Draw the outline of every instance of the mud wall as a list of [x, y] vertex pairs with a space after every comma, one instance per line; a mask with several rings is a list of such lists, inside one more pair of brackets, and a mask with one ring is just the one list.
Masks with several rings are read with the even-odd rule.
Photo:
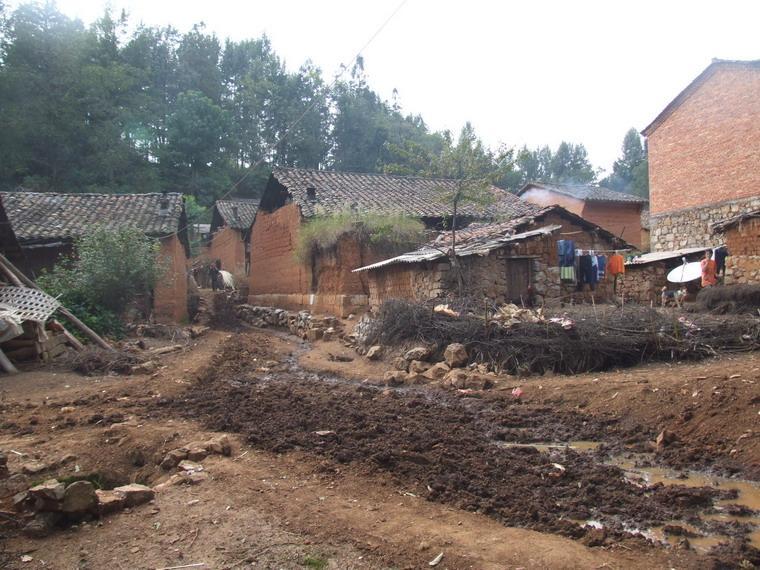
[[215, 232], [212, 237], [207, 250], [206, 255], [212, 262], [217, 259], [221, 260], [222, 268], [228, 271], [237, 277], [246, 275], [245, 243], [243, 239], [243, 233], [239, 230], [224, 226]]
[[362, 246], [350, 235], [342, 237], [333, 249], [314, 255], [310, 262], [302, 263], [295, 255], [302, 218], [297, 204], [288, 204], [270, 213], [260, 210], [253, 225], [251, 237], [250, 304], [269, 305], [295, 310], [305, 308], [318, 312], [344, 316], [367, 309], [369, 288], [366, 273], [352, 273], [353, 269], [392, 256], [384, 252], [374, 251]]
[[724, 235], [725, 241], [730, 254], [726, 261], [726, 284], [737, 283], [760, 283], [760, 219], [753, 218], [729, 229]]
[[160, 241], [159, 261], [163, 266], [163, 272], [154, 290], [154, 317], [159, 322], [184, 322], [188, 320], [188, 262], [184, 247], [176, 234]]
[[642, 248], [641, 204], [633, 203], [623, 203], [591, 202], [587, 201], [583, 209], [582, 217], [619, 237], [638, 248]]

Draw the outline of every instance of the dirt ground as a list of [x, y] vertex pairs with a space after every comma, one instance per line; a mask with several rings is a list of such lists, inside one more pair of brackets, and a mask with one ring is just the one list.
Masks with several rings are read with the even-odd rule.
[[[443, 552], [438, 568], [727, 568], [760, 563], [750, 543], [754, 531], [747, 521], [720, 522], [724, 546], [715, 552], [688, 546], [682, 539], [669, 547], [634, 533], [667, 524], [702, 529], [719, 506], [739, 501], [729, 488], [632, 484], [610, 458], [631, 454], [653, 464], [757, 479], [760, 462], [757, 422], [760, 409], [760, 361], [755, 353], [688, 365], [655, 365], [603, 374], [529, 379], [499, 378], [493, 391], [480, 393], [445, 392], [429, 386], [388, 390], [376, 385], [388, 365], [367, 361], [335, 341], [309, 346], [289, 335], [255, 330], [238, 333], [211, 331], [181, 352], [164, 356], [161, 369], [152, 376], [85, 377], [55, 369], [30, 371], [0, 380], [0, 449], [7, 453], [12, 474], [26, 466], [41, 471], [27, 477], [28, 484], [54, 476], [96, 474], [105, 487], [136, 481], [155, 486], [171, 477], [157, 465], [167, 451], [224, 431], [234, 438], [232, 457], [212, 456], [201, 462], [209, 478], [194, 486], [168, 486], [149, 504], [60, 530], [42, 540], [20, 536], [7, 503], [0, 506], [0, 566], [12, 568], [395, 568], [422, 568]], [[539, 449], [514, 443], [580, 441], [601, 443], [590, 452], [565, 448]], [[652, 453], [652, 441], [663, 428], [673, 432], [675, 441], [659, 453]], [[518, 401], [510, 393], [519, 384], [524, 392]], [[354, 361], [334, 360], [338, 354]]]

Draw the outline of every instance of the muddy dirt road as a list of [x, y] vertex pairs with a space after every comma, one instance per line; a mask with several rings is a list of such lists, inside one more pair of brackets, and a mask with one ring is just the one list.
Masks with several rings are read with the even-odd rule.
[[[693, 453], [698, 467], [706, 465], [700, 454], [719, 457], [718, 469], [751, 478], [757, 463], [757, 431], [735, 443], [734, 431], [747, 426], [718, 426], [711, 409], [692, 405], [689, 428], [678, 427], [680, 439], [670, 456], [650, 453], [652, 434], [681, 413], [669, 399], [684, 390], [679, 380], [668, 381], [656, 368], [631, 381], [628, 373], [610, 373], [599, 378], [542, 378], [523, 383], [527, 402], [513, 401], [505, 390], [479, 394], [448, 393], [427, 387], [388, 390], [361, 382], [355, 364], [341, 364], [355, 374], [320, 374], [301, 368], [307, 349], [292, 337], [257, 331], [231, 336], [214, 332], [185, 353], [167, 358], [164, 367], [155, 377], [85, 378], [54, 371], [27, 373], [4, 385], [0, 449], [9, 450], [12, 473], [33, 462], [47, 466], [36, 479], [76, 472], [97, 473], [107, 485], [138, 481], [155, 486], [171, 476], [156, 465], [167, 451], [218, 432], [236, 434], [232, 458], [209, 457], [202, 463], [209, 478], [198, 485], [165, 487], [152, 504], [58, 531], [48, 538], [34, 540], [18, 536], [4, 540], [4, 562], [12, 568], [156, 568], [204, 563], [210, 568], [422, 568], [443, 551], [438, 568], [701, 568], [760, 564], [753, 547], [755, 514], [742, 507], [755, 487], [644, 485], [631, 483], [631, 464], [622, 469], [609, 463], [637, 460], [637, 472], [647, 474], [645, 463], [677, 463]], [[758, 385], [741, 382], [725, 404], [757, 409]], [[731, 362], [732, 373], [735, 381], [757, 379], [756, 361], [749, 355]], [[726, 371], [726, 361], [681, 369], [700, 383]], [[572, 442], [588, 441], [573, 448], [514, 445], [535, 442]], [[659, 406], [638, 390], [644, 385], [663, 397]], [[707, 438], [696, 425], [711, 421], [716, 424]], [[672, 548], [650, 542], [645, 537], [672, 541]], [[11, 524], [1, 527], [4, 535], [16, 535]], [[607, 393], [618, 381], [617, 396]], [[650, 385], [636, 383], [647, 375]]]

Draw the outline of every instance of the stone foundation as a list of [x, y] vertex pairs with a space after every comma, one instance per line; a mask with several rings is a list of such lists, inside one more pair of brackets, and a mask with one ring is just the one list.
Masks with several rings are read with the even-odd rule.
[[714, 246], [720, 244], [721, 238], [713, 233], [710, 226], [714, 223], [750, 210], [760, 209], [760, 196], [723, 202], [702, 207], [679, 210], [650, 216], [651, 232], [651, 251], [667, 251], [690, 247]]

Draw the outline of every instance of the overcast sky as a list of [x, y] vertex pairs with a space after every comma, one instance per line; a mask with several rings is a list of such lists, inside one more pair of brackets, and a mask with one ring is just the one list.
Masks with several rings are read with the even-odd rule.
[[[681, 1], [671, 0], [600, 1], [524, 0], [511, 2], [488, 0], [408, 0], [364, 53], [369, 84], [387, 99], [396, 87], [404, 112], [420, 113], [431, 128], [457, 131], [468, 119], [488, 145], [556, 145], [562, 140], [585, 143], [594, 165], [609, 170], [619, 151], [624, 134], [631, 126], [640, 130], [715, 57], [727, 59], [760, 59], [760, 0]], [[57, 0], [60, 11], [89, 23], [100, 15], [107, 4], [115, 10], [127, 9], [132, 24], [171, 25], [183, 32], [200, 20], [221, 38], [243, 39], [268, 34], [277, 52], [292, 70], [310, 58], [331, 78], [343, 63], [347, 63], [399, 4], [401, 0], [273, 0], [265, 1], [205, 0]]]

